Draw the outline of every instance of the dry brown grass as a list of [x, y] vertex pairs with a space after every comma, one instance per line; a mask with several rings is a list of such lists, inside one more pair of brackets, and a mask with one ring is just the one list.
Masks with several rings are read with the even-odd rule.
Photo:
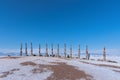
[[71, 80], [81, 79], [88, 80], [92, 80], [92, 76], [91, 76], [87, 74], [83, 71], [81, 71], [72, 66], [66, 64], [66, 63], [52, 62], [53, 63], [57, 65], [50, 65], [36, 64], [32, 62], [28, 61], [30, 62], [25, 62], [21, 63], [21, 65], [26, 66], [30, 65], [31, 66], [37, 66], [35, 68], [30, 71], [34, 74], [39, 74], [48, 70], [52, 71], [53, 73], [51, 76], [46, 79], [47, 80], [66, 80], [64, 79]]
[[41, 73], [45, 71], [45, 69], [52, 71], [53, 71], [53, 74], [45, 80], [66, 80], [64, 79], [71, 80], [81, 79], [88, 80], [92, 80], [92, 76], [91, 76], [87, 74], [83, 71], [81, 71], [72, 66], [68, 65], [64, 63], [60, 63], [56, 62], [54, 63], [58, 65], [41, 65], [40, 63], [39, 68], [36, 68], [31, 71], [36, 74], [37, 73]]
[[[117, 61], [108, 60], [105, 62], [115, 63], [119, 63]], [[104, 62], [104, 60], [103, 59], [99, 59], [96, 61], [100, 61]]]
[[116, 68], [120, 69], [120, 66], [109, 65], [103, 64], [97, 64], [95, 65], [100, 66], [107, 67]]
[[92, 80], [92, 76], [91, 76], [87, 74], [83, 71], [81, 71], [72, 66], [68, 65], [64, 63], [59, 63], [59, 65], [53, 65], [49, 66], [52, 71], [54, 72], [51, 76], [46, 79], [49, 80], [74, 80], [81, 79], [88, 80]]
[[120, 73], [120, 70], [112, 70], [119, 73]]
[[1, 78], [7, 77], [9, 75], [14, 74], [15, 71], [19, 71], [21, 69], [12, 69], [12, 70], [4, 72], [2, 72], [2, 75], [0, 77]]
[[120, 69], [120, 66], [111, 65], [103, 64], [96, 64], [83, 61], [80, 61], [80, 62], [93, 65], [104, 67], [107, 67], [116, 68]]
[[37, 64], [33, 62], [29, 61], [21, 63], [19, 63], [23, 66], [36, 66]]
[[35, 68], [30, 71], [35, 74], [46, 72], [47, 69], [43, 68]]

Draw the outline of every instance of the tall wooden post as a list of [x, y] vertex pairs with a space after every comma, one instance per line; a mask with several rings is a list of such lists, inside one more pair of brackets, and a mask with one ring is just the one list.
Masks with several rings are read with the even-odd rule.
[[106, 48], [104, 46], [103, 56], [103, 60], [106, 61]]
[[57, 57], [59, 57], [59, 45], [58, 43], [57, 53]]
[[31, 56], [35, 55], [33, 54], [33, 50], [32, 41], [31, 44]]
[[22, 56], [22, 44], [21, 42], [20, 51], [20, 56]]
[[46, 44], [46, 57], [48, 57], [48, 44]]
[[26, 56], [28, 56], [27, 47], [27, 43], [25, 43], [25, 52]]
[[41, 56], [41, 45], [39, 43], [39, 56]]
[[78, 57], [80, 60], [80, 45], [78, 45]]
[[88, 61], [88, 46], [86, 46], [86, 58]]
[[64, 55], [66, 59], [66, 44], [64, 44]]
[[72, 45], [70, 45], [70, 58], [72, 58]]
[[53, 44], [51, 44], [51, 54], [53, 57]]

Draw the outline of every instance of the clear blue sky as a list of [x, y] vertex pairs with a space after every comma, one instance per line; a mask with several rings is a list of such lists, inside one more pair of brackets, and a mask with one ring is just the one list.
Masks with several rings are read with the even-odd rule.
[[104, 47], [105, 46], [108, 48], [120, 49], [120, 1], [118, 0], [0, 0], [0, 48], [19, 48], [19, 44], [22, 42], [23, 43], [28, 42], [28, 43], [32, 42], [36, 47], [40, 42], [43, 46], [46, 43], [50, 44], [53, 43], [56, 45], [58, 42], [62, 45], [65, 43], [70, 44], [74, 44], [72, 45], [76, 46], [80, 43], [83, 48], [87, 44], [90, 48], [95, 49], [100, 49]]

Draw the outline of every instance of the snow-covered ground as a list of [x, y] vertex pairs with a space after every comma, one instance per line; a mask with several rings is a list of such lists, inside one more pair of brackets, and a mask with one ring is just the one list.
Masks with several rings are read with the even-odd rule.
[[[72, 66], [77, 69], [81, 71], [83, 71], [87, 74], [92, 76], [93, 78], [90, 80], [120, 80], [120, 57], [116, 56], [117, 57], [107, 57], [108, 60], [116, 61], [117, 63], [106, 62], [98, 61], [96, 60], [99, 59], [100, 59], [100, 57], [95, 57], [91, 56], [92, 59], [96, 59], [94, 60], [85, 60], [73, 58], [74, 59], [68, 59], [52, 57], [42, 57], [34, 56], [36, 57], [30, 56], [26, 56], [28, 57], [12, 58], [6, 58], [0, 57], [0, 80], [45, 80], [49, 77], [55, 72], [53, 71], [52, 70], [47, 68], [43, 68], [44, 70], [42, 72], [35, 74], [31, 71], [34, 70], [32, 69], [39, 68], [39, 66], [35, 64], [44, 65], [57, 65], [56, 62], [59, 63], [66, 63], [68, 65]], [[34, 64], [27, 66], [22, 65], [20, 64], [25, 62], [33, 62]], [[86, 80], [88, 79], [80, 78], [82, 79], [78, 79], [81, 80]], [[103, 58], [101, 56], [101, 59]], [[57, 80], [59, 80], [58, 78]], [[35, 65], [37, 66], [34, 66]]]

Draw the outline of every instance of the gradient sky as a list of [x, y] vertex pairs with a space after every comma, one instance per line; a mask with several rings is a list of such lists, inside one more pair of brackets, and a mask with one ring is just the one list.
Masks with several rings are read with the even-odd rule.
[[50, 45], [52, 42], [55, 46], [56, 45], [60, 42], [61, 46], [65, 43], [69, 44], [68, 45], [72, 44], [76, 47], [79, 43], [83, 49], [87, 45], [92, 49], [101, 49], [105, 46], [109, 49], [120, 49], [120, 1], [118, 0], [0, 0], [0, 48], [11, 48], [18, 49], [21, 42], [23, 43], [27, 42], [28, 43], [33, 42], [33, 43], [36, 48], [39, 43], [44, 46], [47, 42]]

